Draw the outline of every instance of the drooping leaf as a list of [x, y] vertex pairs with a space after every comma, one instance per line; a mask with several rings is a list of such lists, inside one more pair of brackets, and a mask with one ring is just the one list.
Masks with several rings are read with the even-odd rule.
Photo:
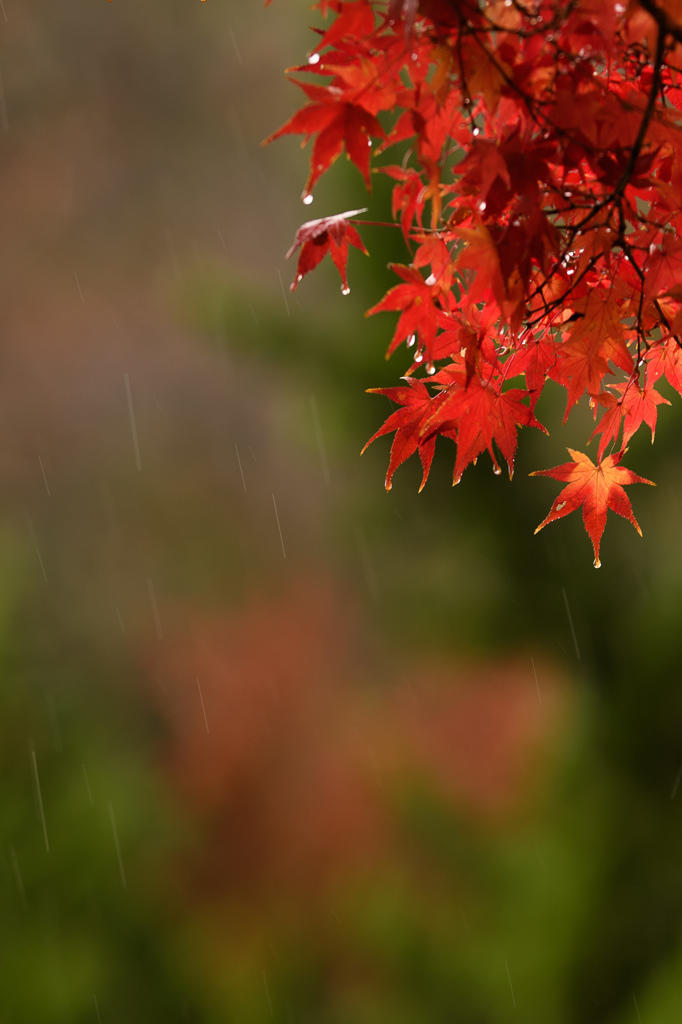
[[406, 386], [402, 387], [369, 389], [371, 393], [382, 394], [400, 404], [401, 408], [392, 414], [382, 426], [369, 440], [362, 449], [363, 453], [375, 439], [388, 433], [395, 432], [385, 484], [387, 492], [392, 486], [392, 478], [395, 470], [413, 454], [418, 450], [422, 462], [423, 470], [422, 481], [419, 490], [423, 489], [429, 474], [435, 448], [436, 432], [422, 437], [422, 423], [430, 408], [433, 401], [424, 382], [410, 377]]
[[412, 342], [418, 338], [418, 351], [427, 362], [431, 361], [438, 320], [438, 308], [436, 304], [438, 289], [428, 283], [416, 268], [393, 264], [391, 268], [406, 282], [391, 288], [381, 301], [367, 311], [366, 316], [370, 316], [382, 311], [397, 311], [401, 313], [386, 355], [391, 355], [402, 341]]
[[306, 222], [298, 230], [291, 247], [286, 254], [287, 260], [300, 248], [296, 275], [289, 289], [294, 291], [305, 275], [317, 266], [328, 251], [340, 274], [344, 295], [349, 292], [346, 269], [347, 265], [349, 243], [367, 255], [367, 251], [355, 227], [349, 222], [349, 218], [354, 217], [368, 211], [364, 208]]

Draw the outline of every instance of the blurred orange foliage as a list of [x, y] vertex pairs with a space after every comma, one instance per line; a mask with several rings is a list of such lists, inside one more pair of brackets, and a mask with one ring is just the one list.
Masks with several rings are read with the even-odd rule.
[[458, 811], [489, 825], [503, 820], [522, 802], [534, 764], [551, 737], [564, 690], [555, 669], [538, 663], [539, 691], [531, 660], [481, 664], [464, 668], [448, 663], [416, 662], [396, 679], [389, 668], [377, 669], [350, 600], [324, 578], [307, 577], [293, 581], [279, 593], [256, 593], [240, 607], [219, 614], [177, 610], [170, 640], [148, 647], [146, 655], [155, 701], [167, 726], [162, 759], [175, 791], [205, 831], [190, 870], [193, 890], [206, 895], [220, 893], [268, 899], [277, 894], [320, 894], [335, 882], [390, 856], [399, 844], [393, 797], [407, 784], [425, 785]]

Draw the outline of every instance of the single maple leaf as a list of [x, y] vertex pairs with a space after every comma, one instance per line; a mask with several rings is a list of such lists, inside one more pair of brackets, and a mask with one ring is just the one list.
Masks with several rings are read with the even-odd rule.
[[375, 18], [374, 11], [368, 2], [350, 3], [346, 2], [339, 5], [338, 15], [317, 46], [310, 52], [317, 53], [324, 48], [335, 46], [347, 36], [351, 41], [372, 35], [374, 28]]
[[435, 448], [436, 432], [427, 437], [422, 437], [422, 422], [428, 414], [433, 401], [424, 382], [413, 378], [406, 378], [407, 386], [388, 388], [369, 389], [370, 393], [382, 394], [399, 404], [401, 408], [392, 413], [383, 425], [368, 441], [362, 449], [362, 454], [375, 439], [395, 430], [385, 484], [387, 492], [392, 486], [392, 476], [397, 468], [418, 450], [423, 468], [423, 475], [419, 490], [422, 490], [428, 477]]
[[597, 396], [595, 404], [595, 418], [596, 416], [596, 403], [606, 408], [603, 414], [589, 439], [588, 443], [601, 433], [601, 437], [598, 449], [598, 459], [602, 459], [606, 449], [611, 442], [616, 443], [624, 413], [623, 402], [610, 392], [604, 391]]
[[682, 350], [674, 337], [651, 348], [647, 354], [647, 378], [652, 384], [664, 375], [668, 381], [682, 396]]
[[567, 481], [567, 485], [555, 499], [548, 515], [534, 532], [538, 533], [547, 524], [565, 516], [583, 506], [583, 521], [594, 550], [594, 565], [598, 568], [601, 564], [599, 553], [600, 541], [605, 527], [608, 508], [632, 523], [640, 536], [642, 532], [634, 516], [631, 504], [622, 486], [640, 482], [654, 486], [653, 482], [618, 465], [627, 449], [608, 456], [596, 465], [584, 453], [568, 448], [572, 461], [550, 469], [535, 471], [531, 476], [547, 476], [560, 481]]
[[666, 233], [659, 248], [655, 246], [644, 267], [645, 278], [644, 291], [644, 299], [655, 298], [659, 293], [664, 292], [680, 282], [682, 278], [682, 241], [673, 234]]
[[311, 166], [304, 192], [304, 201], [309, 202], [315, 184], [321, 176], [336, 160], [345, 146], [347, 154], [363, 175], [367, 189], [371, 192], [370, 166], [371, 136], [383, 138], [384, 132], [376, 117], [359, 104], [346, 101], [344, 89], [338, 88], [333, 92], [328, 88], [311, 85], [291, 79], [314, 101], [297, 112], [283, 125], [261, 144], [266, 145], [286, 134], [301, 134], [305, 136], [304, 142], [316, 135], [311, 157]]
[[634, 380], [623, 383], [608, 386], [620, 394], [620, 398], [603, 394], [599, 396], [599, 403], [608, 406], [605, 412], [589, 440], [593, 439], [598, 433], [603, 433], [597, 456], [601, 458], [609, 442], [617, 438], [621, 420], [624, 422], [622, 445], [626, 445], [644, 421], [649, 427], [654, 444], [658, 405], [671, 403], [647, 383], [643, 389]]
[[423, 184], [421, 178], [415, 170], [411, 168], [404, 169], [400, 167], [390, 166], [379, 168], [380, 172], [388, 175], [398, 182], [393, 188], [392, 195], [392, 215], [395, 221], [399, 221], [405, 240], [409, 243], [410, 233], [415, 223], [420, 229], [423, 208], [425, 200]]
[[487, 110], [490, 115], [494, 115], [498, 107], [503, 86], [512, 76], [511, 70], [499, 56], [491, 57], [484, 48], [472, 46], [464, 52], [463, 58], [465, 66], [468, 92], [471, 96], [482, 95]]
[[598, 347], [592, 344], [584, 334], [575, 341], [571, 338], [557, 350], [557, 366], [549, 372], [552, 378], [567, 388], [567, 403], [563, 422], [566, 423], [571, 409], [579, 400], [586, 390], [589, 395], [596, 397], [601, 391], [601, 385], [604, 375], [611, 372], [606, 361], [599, 354]]
[[432, 353], [437, 327], [438, 307], [434, 301], [440, 293], [437, 285], [428, 284], [416, 268], [398, 264], [390, 264], [390, 268], [407, 283], [392, 287], [381, 301], [366, 312], [364, 316], [370, 316], [382, 311], [400, 311], [400, 316], [387, 352], [387, 358], [391, 355], [403, 340], [412, 343], [411, 339], [418, 337], [419, 341], [417, 362], [421, 362], [425, 357], [428, 364], [434, 358]]
[[535, 406], [544, 387], [547, 377], [552, 375], [557, 366], [560, 346], [554, 338], [548, 333], [535, 336], [531, 335], [513, 352], [506, 369], [506, 375], [508, 380], [521, 373], [525, 374], [526, 386], [529, 393], [531, 409]]
[[286, 255], [287, 260], [300, 248], [296, 276], [289, 289], [294, 291], [305, 275], [317, 266], [328, 251], [339, 272], [342, 283], [342, 292], [347, 295], [350, 291], [347, 280], [348, 242], [367, 255], [369, 255], [357, 231], [348, 219], [366, 213], [367, 208], [357, 210], [349, 211], [329, 217], [312, 220], [305, 223], [297, 230], [293, 243]]

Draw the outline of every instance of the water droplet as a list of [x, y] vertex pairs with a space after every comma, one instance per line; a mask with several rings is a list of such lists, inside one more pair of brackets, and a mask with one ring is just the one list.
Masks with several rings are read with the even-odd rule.
[[416, 341], [416, 336], [415, 334], [411, 334], [407, 339], [407, 347], [413, 347]]
[[436, 372], [436, 368], [434, 364], [430, 363], [426, 365], [426, 370], [427, 374], [433, 376]]
[[484, 200], [479, 203], [479, 210], [482, 212], [486, 210], [487, 204]]
[[565, 500], [564, 502], [561, 502], [556, 505], [556, 511], [560, 511], [566, 504]]
[[310, 205], [313, 201], [313, 195], [308, 193], [304, 193], [302, 196], [302, 202], [306, 205]]
[[342, 285], [341, 289], [342, 295], [346, 296], [350, 294], [350, 287], [347, 285]]
[[424, 357], [422, 352], [417, 352], [415, 355], [414, 359], [416, 363], [420, 363], [422, 362]]
[[474, 128], [472, 133], [474, 137], [477, 137], [480, 133], [480, 131], [478, 127]]
[[493, 471], [496, 476], [502, 475], [501, 474], [501, 470], [500, 466], [496, 463], [494, 463], [493, 466]]
[[312, 65], [319, 63], [320, 59], [320, 53], [312, 53], [308, 58], [308, 63]]
[[593, 562], [593, 566], [596, 568], [600, 568], [601, 566], [601, 562], [599, 558], [597, 557], [596, 556]]

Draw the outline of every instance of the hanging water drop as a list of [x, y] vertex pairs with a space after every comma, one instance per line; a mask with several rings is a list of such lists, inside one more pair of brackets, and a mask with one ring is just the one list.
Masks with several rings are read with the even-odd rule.
[[416, 341], [416, 334], [412, 334], [408, 336], [406, 343], [408, 348], [413, 347]]
[[493, 471], [496, 476], [500, 476], [502, 471], [500, 467], [497, 463], [493, 463]]
[[600, 559], [596, 556], [593, 562], [594, 569], [595, 568], [599, 568], [601, 567], [601, 563]]
[[312, 65], [319, 63], [320, 59], [320, 54], [315, 52], [308, 57], [308, 63]]
[[414, 359], [416, 363], [420, 363], [422, 362], [424, 357], [422, 352], [417, 352], [415, 355]]
[[341, 291], [344, 296], [346, 296], [350, 294], [350, 287], [346, 284], [341, 286]]
[[310, 205], [313, 201], [313, 195], [308, 193], [304, 193], [302, 196], [302, 202], [306, 205]]
[[430, 363], [426, 365], [426, 370], [427, 374], [433, 376], [436, 372], [436, 368], [434, 364]]

